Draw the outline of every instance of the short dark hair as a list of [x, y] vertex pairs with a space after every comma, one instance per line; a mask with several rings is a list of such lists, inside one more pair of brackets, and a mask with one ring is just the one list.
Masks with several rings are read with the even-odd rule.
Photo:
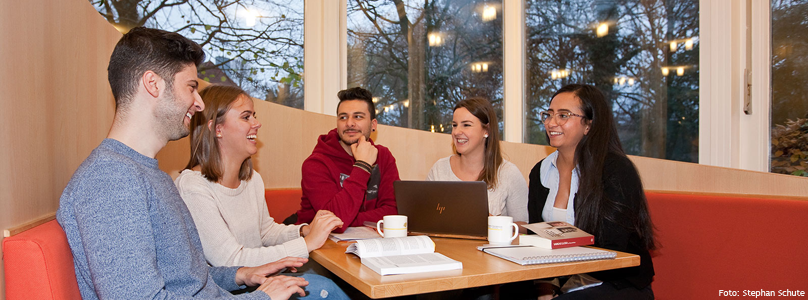
[[376, 114], [375, 105], [373, 102], [373, 97], [371, 92], [367, 90], [360, 87], [351, 88], [339, 91], [337, 95], [340, 101], [337, 107], [337, 114], [339, 110], [339, 107], [343, 101], [358, 100], [364, 101], [367, 103], [370, 115], [370, 119], [372, 120], [376, 118]]
[[108, 70], [108, 78], [116, 104], [116, 109], [125, 108], [136, 91], [140, 77], [147, 71], [151, 70], [165, 80], [168, 89], [173, 86], [173, 77], [189, 64], [199, 65], [204, 61], [205, 55], [201, 46], [179, 34], [162, 30], [142, 27], [135, 27], [125, 34], [118, 42], [111, 55]]

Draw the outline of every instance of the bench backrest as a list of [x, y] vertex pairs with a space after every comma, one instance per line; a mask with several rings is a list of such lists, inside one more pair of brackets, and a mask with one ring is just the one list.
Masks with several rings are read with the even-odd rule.
[[270, 216], [278, 223], [282, 223], [286, 218], [295, 213], [301, 208], [300, 202], [301, 204], [302, 190], [299, 188], [291, 188], [287, 189], [265, 189], [265, 198]]
[[7, 300], [24, 299], [81, 299], [74, 268], [73, 258], [64, 232], [56, 220], [53, 220], [3, 240], [3, 255]]
[[660, 248], [652, 254], [656, 275], [652, 286], [658, 299], [708, 299], [719, 298], [719, 290], [764, 290], [768, 291], [808, 289], [808, 239], [805, 232], [808, 227], [808, 201], [719, 196], [656, 193], [647, 193], [650, 213], [656, 228]]

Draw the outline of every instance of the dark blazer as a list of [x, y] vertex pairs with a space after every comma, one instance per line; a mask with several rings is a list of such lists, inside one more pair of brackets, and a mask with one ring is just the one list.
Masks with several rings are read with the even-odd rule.
[[[632, 224], [621, 224], [619, 220], [628, 220], [625, 215], [638, 213], [639, 203], [646, 201], [640, 178], [631, 161], [625, 156], [609, 153], [606, 158], [604, 166], [603, 178], [605, 190], [604, 195], [609, 198], [628, 207], [619, 215], [614, 215], [612, 219], [619, 222], [604, 221], [603, 233], [599, 236], [595, 235], [595, 242], [594, 246], [639, 255], [641, 259], [640, 265], [635, 267], [590, 273], [590, 275], [602, 281], [613, 283], [619, 290], [630, 285], [640, 290], [651, 284], [654, 274], [653, 264], [649, 251], [642, 242], [638, 233], [632, 230]], [[541, 184], [541, 176], [540, 171], [543, 160], [534, 166], [529, 175], [529, 188], [528, 207], [530, 223], [543, 222], [541, 214], [550, 190]], [[617, 214], [617, 212], [604, 212], [608, 214]]]

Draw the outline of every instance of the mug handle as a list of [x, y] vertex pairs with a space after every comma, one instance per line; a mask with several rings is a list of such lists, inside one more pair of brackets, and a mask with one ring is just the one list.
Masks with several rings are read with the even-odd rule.
[[378, 233], [383, 237], [384, 237], [384, 233], [382, 231], [380, 227], [381, 223], [382, 225], [384, 221], [383, 220], [379, 220], [377, 223], [377, 224], [376, 228]]
[[514, 227], [514, 234], [510, 239], [510, 241], [513, 241], [519, 234], [519, 228], [517, 224], [513, 223], [510, 224]]

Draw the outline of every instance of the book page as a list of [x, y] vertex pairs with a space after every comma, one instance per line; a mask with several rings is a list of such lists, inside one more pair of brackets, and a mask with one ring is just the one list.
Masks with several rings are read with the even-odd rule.
[[348, 246], [345, 253], [351, 253], [363, 258], [371, 257], [390, 256], [429, 253], [434, 252], [435, 246], [433, 241], [428, 236], [410, 236], [399, 238], [382, 238], [361, 240], [357, 240], [355, 244]]
[[371, 229], [367, 227], [350, 227], [342, 233], [330, 233], [331, 237], [335, 238], [341, 241], [360, 240], [367, 239], [380, 238], [380, 236], [375, 229]]
[[405, 255], [378, 257], [362, 258], [362, 263], [368, 267], [381, 275], [396, 274], [403, 274], [423, 272], [437, 271], [458, 269], [462, 269], [462, 263], [449, 258], [439, 253], [426, 253], [414, 255]]

